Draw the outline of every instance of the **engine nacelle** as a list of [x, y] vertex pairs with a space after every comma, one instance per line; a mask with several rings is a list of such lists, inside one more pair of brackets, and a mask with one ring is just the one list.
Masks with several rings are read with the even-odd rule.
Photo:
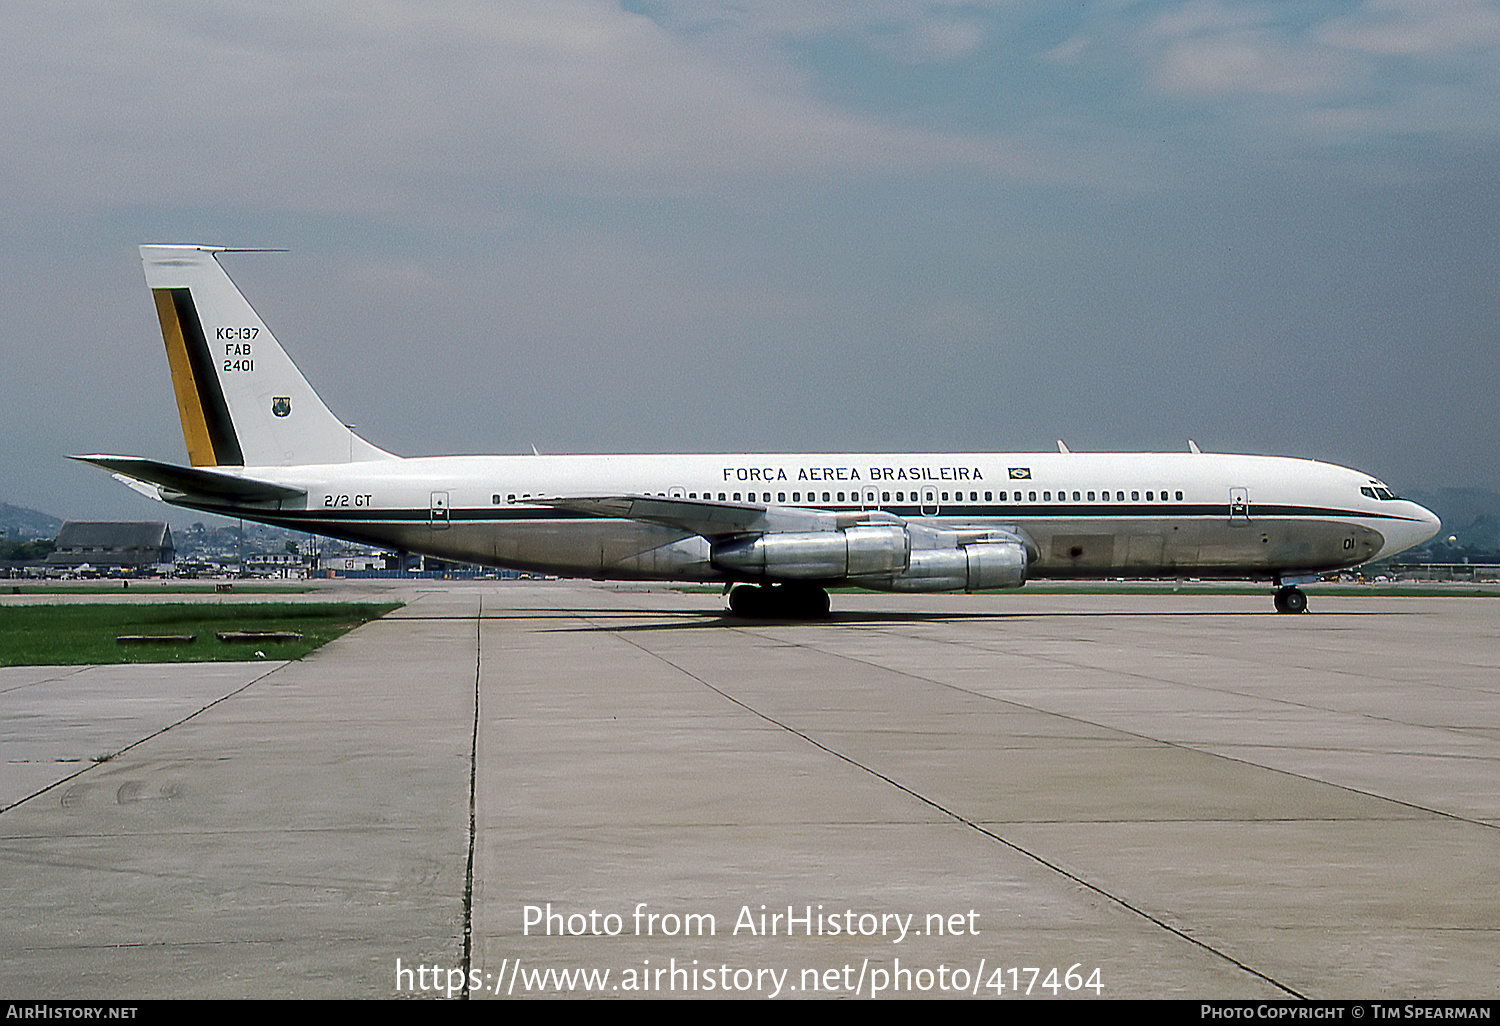
[[877, 582], [860, 581], [861, 586], [883, 590], [905, 592], [971, 591], [987, 589], [1019, 587], [1025, 583], [1027, 566], [1026, 546], [1019, 540], [972, 543], [956, 549], [918, 549], [911, 552], [909, 566], [905, 572]]
[[718, 568], [757, 577], [791, 580], [826, 580], [899, 574], [907, 568], [911, 553], [910, 540], [905, 528], [897, 525], [854, 526], [836, 531], [767, 534], [721, 542], [713, 546], [711, 561]]

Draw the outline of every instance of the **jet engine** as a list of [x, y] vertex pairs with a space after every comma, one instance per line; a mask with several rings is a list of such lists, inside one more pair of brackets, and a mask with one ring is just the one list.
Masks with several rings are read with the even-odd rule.
[[783, 580], [832, 580], [896, 575], [906, 570], [912, 555], [908, 533], [904, 527], [893, 525], [857, 526], [832, 531], [773, 533], [718, 542], [713, 546], [711, 562], [720, 569], [752, 576]]
[[911, 552], [909, 566], [904, 572], [876, 581], [859, 581], [862, 586], [874, 589], [903, 592], [973, 591], [987, 589], [1020, 587], [1026, 582], [1027, 552], [1024, 542], [1017, 539], [974, 542], [954, 549], [918, 549]]

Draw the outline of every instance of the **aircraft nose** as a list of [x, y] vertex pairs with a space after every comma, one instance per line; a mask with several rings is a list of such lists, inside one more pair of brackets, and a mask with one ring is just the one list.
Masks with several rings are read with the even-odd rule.
[[1441, 520], [1437, 515], [1419, 504], [1403, 500], [1408, 510], [1406, 519], [1381, 526], [1385, 544], [1375, 559], [1387, 558], [1428, 540], [1441, 530]]

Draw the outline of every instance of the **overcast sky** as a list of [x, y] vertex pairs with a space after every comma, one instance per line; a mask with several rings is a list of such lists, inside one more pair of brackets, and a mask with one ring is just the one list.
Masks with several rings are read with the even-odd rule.
[[0, 333], [10, 383], [0, 410], [0, 499], [73, 519], [144, 518], [162, 510], [63, 454], [103, 451], [185, 461], [160, 338], [135, 247], [145, 241], [288, 247], [289, 254], [226, 256], [224, 265], [333, 409], [376, 444], [404, 455], [470, 452], [1051, 450], [1060, 437], [1075, 450], [1210, 449], [1307, 456], [1366, 469], [1401, 490], [1500, 485], [1500, 287], [1500, 4], [1471, 0], [916, 3], [897, 0], [366, 2], [56, 1], [0, 7], [0, 187], [5, 215]]

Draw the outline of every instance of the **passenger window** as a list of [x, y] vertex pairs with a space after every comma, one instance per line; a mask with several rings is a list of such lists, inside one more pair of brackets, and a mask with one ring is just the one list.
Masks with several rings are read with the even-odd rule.
[[1139, 491], [1134, 491], [1134, 489], [1131, 493], [1131, 502], [1139, 501], [1140, 497]]
[[1080, 491], [1075, 490], [1072, 494], [1073, 501], [1077, 502], [1081, 500], [1081, 495]]
[[1175, 496], [1177, 501], [1183, 501], [1183, 491], [1177, 491]]
[[501, 496], [498, 494], [492, 494], [492, 504], [501, 504]]
[[[992, 501], [992, 492], [988, 491], [984, 493], [986, 502]], [[1003, 495], [1002, 500], [1003, 502]]]
[[1146, 491], [1146, 501], [1153, 501], [1153, 491]]
[[1034, 490], [1029, 493], [1029, 501], [1033, 502], [1037, 501], [1037, 494]]
[[1090, 490], [1087, 494], [1087, 498], [1090, 502], [1095, 500], [1095, 492]]
[[1122, 491], [1116, 491], [1116, 501], [1119, 501], [1123, 502], [1126, 494]]
[[1043, 491], [1043, 501], [1051, 501], [1051, 491]]
[[842, 490], [837, 493], [837, 501], [841, 502], [845, 501], [845, 494]]
[[733, 496], [734, 501], [741, 501], [741, 493], [735, 492]]
[[718, 493], [718, 497], [719, 501], [726, 501], [726, 493]]
[[889, 503], [891, 500], [891, 492], [882, 492], [882, 503]]
[[780, 503], [785, 503], [786, 499], [786, 493], [780, 491], [777, 495], [777, 501]]

